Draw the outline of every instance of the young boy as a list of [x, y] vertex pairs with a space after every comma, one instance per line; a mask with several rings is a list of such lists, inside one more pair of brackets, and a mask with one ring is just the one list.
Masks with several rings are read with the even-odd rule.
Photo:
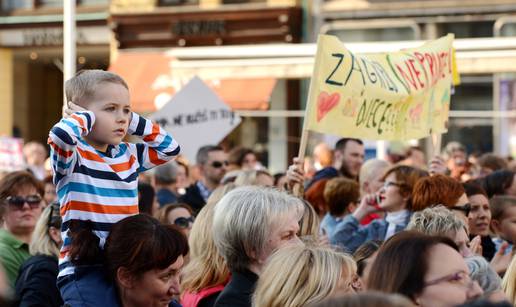
[[[87, 227], [98, 237], [98, 245], [102, 248], [113, 224], [124, 218], [138, 213], [138, 198], [137, 191], [138, 173], [169, 161], [180, 152], [179, 146], [173, 138], [157, 125], [131, 111], [128, 87], [123, 79], [116, 74], [99, 70], [86, 70], [78, 73], [64, 85], [68, 104], [64, 118], [51, 129], [48, 142], [51, 148], [52, 167], [63, 220], [62, 228], [63, 244], [60, 257], [58, 283], [65, 303], [87, 305], [87, 293], [76, 293], [79, 286], [72, 284], [85, 274], [89, 274], [92, 270], [78, 270], [80, 266], [72, 265], [69, 253], [71, 244], [70, 227], [71, 222]], [[126, 134], [140, 137], [143, 142], [135, 144], [122, 141]], [[84, 291], [90, 291], [94, 300], [102, 295], [85, 286]], [[98, 277], [93, 277], [89, 282], [96, 283]], [[103, 303], [99, 298], [98, 303]]]
[[500, 249], [504, 240], [510, 244], [506, 251], [506, 252], [510, 252], [514, 243], [516, 243], [516, 197], [508, 196], [495, 196], [490, 200], [491, 216], [492, 214], [491, 223], [491, 227], [498, 237], [493, 240], [498, 251]]

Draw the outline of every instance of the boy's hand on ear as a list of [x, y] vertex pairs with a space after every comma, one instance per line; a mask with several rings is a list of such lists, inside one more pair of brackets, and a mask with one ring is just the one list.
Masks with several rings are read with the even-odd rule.
[[69, 117], [71, 115], [76, 112], [87, 111], [87, 110], [80, 106], [70, 101], [71, 102], [68, 102], [67, 106], [64, 111], [64, 113], [65, 117]]

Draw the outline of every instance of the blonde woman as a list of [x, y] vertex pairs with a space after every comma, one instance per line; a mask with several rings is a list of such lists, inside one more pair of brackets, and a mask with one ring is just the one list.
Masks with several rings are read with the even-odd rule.
[[267, 171], [263, 170], [243, 170], [238, 173], [234, 182], [238, 186], [253, 185], [270, 187], [274, 186], [274, 179]]
[[213, 217], [215, 204], [228, 192], [236, 187], [233, 183], [229, 183], [214, 190], [207, 203], [199, 213], [190, 232], [189, 242], [190, 250], [190, 261], [184, 268], [182, 273], [183, 277], [182, 282], [182, 298], [181, 302], [184, 307], [213, 306], [219, 294], [229, 280], [229, 271], [222, 257], [217, 251], [213, 239], [211, 230], [213, 223]]
[[513, 257], [511, 262], [506, 272], [502, 281], [502, 287], [505, 294], [509, 301], [515, 306], [516, 306], [516, 277], [515, 279], [516, 273], [516, 257]]
[[253, 307], [294, 307], [310, 305], [321, 301], [335, 294], [350, 293], [354, 292], [352, 285], [356, 275], [356, 265], [351, 257], [327, 247], [299, 245], [294, 245], [282, 248], [272, 255], [261, 273], [253, 299]]
[[17, 303], [16, 301], [16, 306], [61, 306], [63, 303], [58, 289], [56, 285], [58, 270], [58, 264], [59, 248], [62, 243], [60, 230], [61, 226], [61, 219], [59, 211], [59, 205], [56, 203], [52, 203], [44, 209], [37, 222], [34, 230], [29, 248], [30, 253], [32, 256], [21, 266], [19, 275], [15, 285]]

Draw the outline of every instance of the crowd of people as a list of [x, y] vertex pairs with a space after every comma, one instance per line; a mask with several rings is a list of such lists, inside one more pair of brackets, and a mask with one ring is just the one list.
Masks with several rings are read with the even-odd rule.
[[[49, 133], [49, 158], [44, 145], [33, 142], [25, 144], [27, 169], [2, 174], [0, 181], [0, 306], [182, 306], [186, 307], [227, 306], [283, 307], [310, 306], [382, 306], [391, 307], [516, 306], [516, 260], [512, 246], [516, 241], [516, 175], [513, 161], [490, 153], [479, 156], [469, 155], [465, 147], [455, 142], [448, 144], [440, 155], [427, 159], [419, 147], [408, 148], [405, 154], [389, 155], [387, 160], [365, 159], [364, 143], [359, 139], [343, 138], [332, 147], [321, 142], [305, 160], [295, 158], [284, 174], [270, 174], [252, 149], [239, 147], [228, 150], [214, 144], [199, 148], [195, 161], [187, 162], [180, 154], [180, 144], [159, 126], [131, 111], [127, 84], [113, 73], [93, 70], [79, 73], [66, 84], [66, 95], [69, 102], [63, 118]], [[141, 140], [136, 143], [125, 142], [126, 133]]]

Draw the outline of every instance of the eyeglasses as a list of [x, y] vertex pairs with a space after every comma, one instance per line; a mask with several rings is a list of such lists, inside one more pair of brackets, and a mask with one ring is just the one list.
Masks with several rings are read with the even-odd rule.
[[461, 206], [455, 206], [450, 208], [451, 210], [455, 210], [464, 212], [467, 217], [471, 211], [471, 204], [469, 203], [467, 203]]
[[460, 271], [440, 278], [438, 278], [432, 281], [425, 283], [425, 287], [434, 285], [446, 282], [463, 286], [469, 289], [470, 289], [474, 286], [474, 282], [467, 273], [463, 271]]
[[37, 209], [41, 204], [42, 199], [41, 196], [37, 195], [30, 195], [26, 197], [18, 196], [10, 196], [5, 199], [5, 201], [8, 205], [14, 209], [21, 210], [22, 210], [26, 202], [30, 207], [32, 209]]
[[221, 168], [223, 166], [228, 166], [229, 164], [229, 162], [227, 161], [213, 161], [211, 164], [212, 167], [215, 168]]
[[406, 185], [404, 183], [400, 183], [387, 181], [387, 182], [384, 183], [383, 188], [386, 189], [392, 186], [396, 186], [399, 187]]
[[182, 217], [180, 217], [174, 220], [174, 224], [182, 228], [187, 228], [191, 225], [190, 224], [194, 222], [194, 217], [192, 216], [188, 218]]

